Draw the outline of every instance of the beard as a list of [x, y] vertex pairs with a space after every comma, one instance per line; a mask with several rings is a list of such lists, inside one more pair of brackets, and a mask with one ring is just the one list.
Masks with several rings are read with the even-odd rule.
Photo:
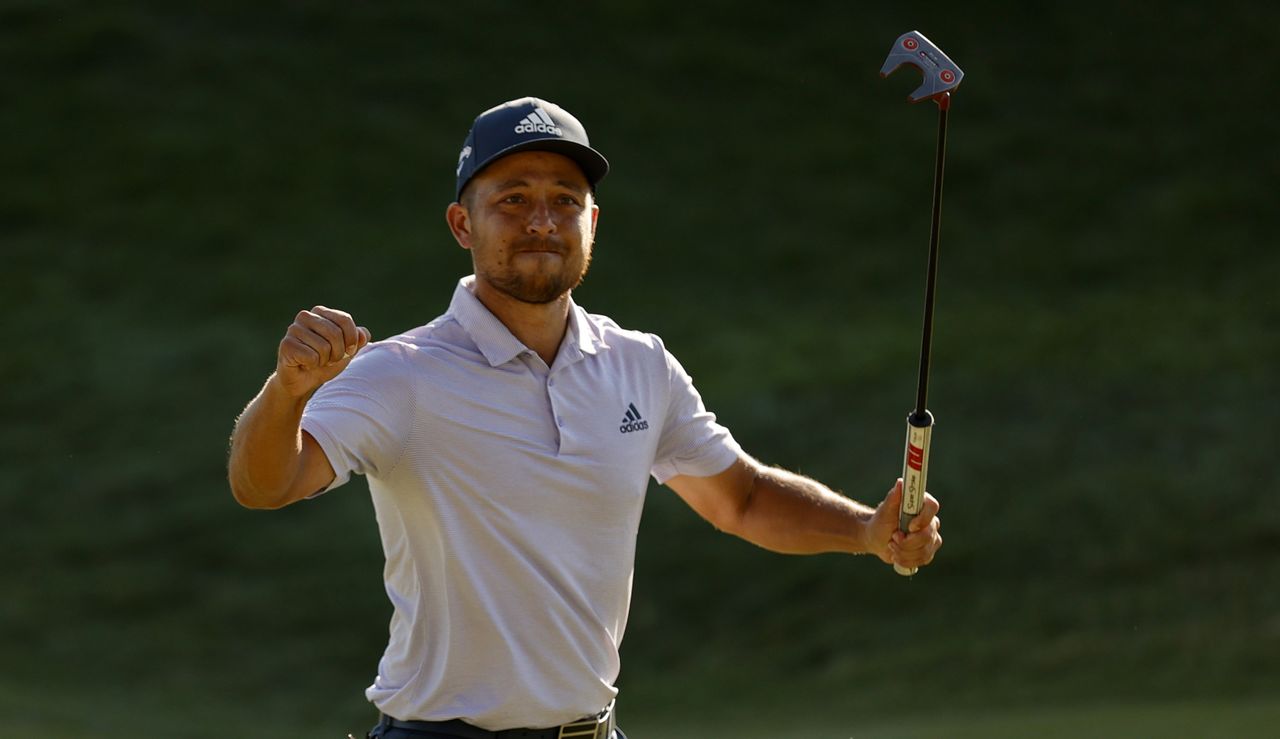
[[[592, 258], [590, 244], [585, 244], [579, 259], [562, 247], [551, 247], [546, 240], [534, 237], [513, 243], [505, 268], [481, 275], [477, 266], [477, 277], [485, 280], [497, 290], [518, 301], [531, 304], [545, 304], [554, 302], [582, 283]], [[550, 249], [561, 256], [558, 260], [551, 258], [546, 260], [558, 264], [542, 265], [535, 271], [522, 270], [511, 264], [521, 253], [531, 249]]]

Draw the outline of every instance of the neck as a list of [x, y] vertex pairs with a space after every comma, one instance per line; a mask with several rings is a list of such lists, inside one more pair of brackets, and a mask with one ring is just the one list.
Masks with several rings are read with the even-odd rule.
[[547, 366], [551, 366], [567, 331], [570, 294], [566, 293], [550, 303], [538, 304], [522, 302], [492, 287], [482, 280], [476, 280], [474, 293], [477, 299], [519, 340], [527, 347], [537, 353]]

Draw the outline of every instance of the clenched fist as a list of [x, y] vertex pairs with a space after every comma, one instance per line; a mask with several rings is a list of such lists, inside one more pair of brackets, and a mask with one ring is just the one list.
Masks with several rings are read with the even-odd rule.
[[907, 568], [915, 568], [929, 564], [942, 544], [940, 532], [941, 519], [937, 516], [940, 506], [936, 498], [926, 491], [921, 512], [912, 520], [907, 533], [900, 532], [899, 527], [903, 480], [899, 478], [875, 511], [867, 526], [867, 548], [884, 562]]
[[293, 397], [305, 397], [343, 371], [357, 352], [372, 339], [367, 328], [357, 326], [350, 314], [323, 306], [316, 306], [310, 310], [299, 311], [278, 347], [276, 376], [283, 388]]

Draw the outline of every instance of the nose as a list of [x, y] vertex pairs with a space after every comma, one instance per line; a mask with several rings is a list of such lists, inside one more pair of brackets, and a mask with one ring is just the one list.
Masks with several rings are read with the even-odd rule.
[[538, 199], [534, 205], [527, 226], [527, 232], [531, 234], [546, 237], [556, 232], [556, 225], [553, 212], [546, 200]]

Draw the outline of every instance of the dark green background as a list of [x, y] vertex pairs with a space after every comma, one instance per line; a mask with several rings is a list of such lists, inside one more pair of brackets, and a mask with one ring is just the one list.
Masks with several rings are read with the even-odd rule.
[[234, 418], [272, 369], [275, 345], [296, 310], [319, 303], [348, 309], [381, 338], [437, 316], [469, 262], [443, 226], [458, 148], [474, 115], [497, 102], [532, 93], [568, 106], [614, 166], [603, 186], [596, 264], [576, 298], [589, 309], [662, 336], [691, 372], [707, 401], [750, 451], [874, 503], [901, 470], [903, 419], [913, 400], [936, 117], [934, 105], [905, 105], [914, 74], [875, 75], [893, 39], [916, 27], [941, 45], [967, 72], [953, 106], [931, 407], [938, 418], [930, 487], [943, 501], [946, 544], [937, 564], [908, 581], [868, 558], [776, 556], [715, 533], [661, 488], [647, 502], [622, 679], [624, 723], [643, 737], [712, 736], [715, 724], [752, 737], [1079, 735], [1263, 735], [1280, 716], [1280, 478], [1271, 420], [1280, 412], [1275, 194], [1277, 190], [1275, 36], [1280, 13], [1267, 3], [924, 4], [603, 2], [568, 6], [527, 3], [106, 3], [1, 1], [0, 10], [0, 294], [5, 295], [0, 412], [0, 736], [341, 736], [373, 720], [363, 696], [387, 634], [379, 546], [364, 483], [277, 513], [240, 510], [224, 484], [226, 443]]

